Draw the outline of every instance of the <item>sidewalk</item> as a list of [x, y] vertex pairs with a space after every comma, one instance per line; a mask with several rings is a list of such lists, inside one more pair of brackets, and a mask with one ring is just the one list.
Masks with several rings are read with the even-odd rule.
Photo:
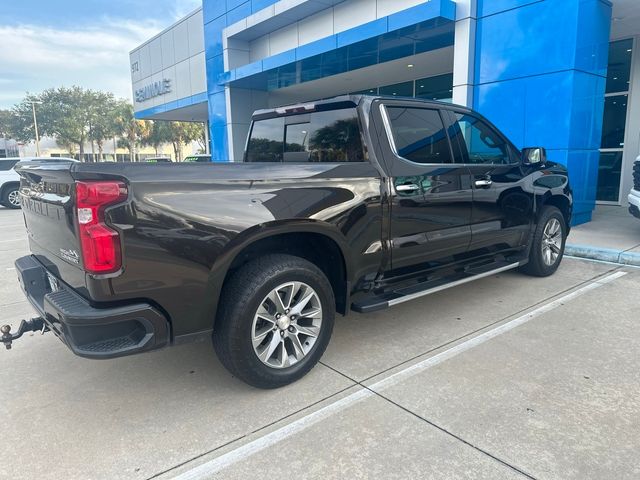
[[625, 207], [600, 205], [595, 208], [592, 222], [572, 228], [566, 244], [565, 254], [572, 256], [636, 266], [640, 266], [640, 220], [632, 216]]

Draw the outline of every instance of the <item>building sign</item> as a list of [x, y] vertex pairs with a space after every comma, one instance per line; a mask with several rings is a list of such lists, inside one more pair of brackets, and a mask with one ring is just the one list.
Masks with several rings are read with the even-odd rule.
[[135, 91], [135, 96], [136, 102], [143, 102], [152, 98], [166, 94], [171, 92], [171, 79], [163, 79], [163, 80], [154, 82], [143, 87]]

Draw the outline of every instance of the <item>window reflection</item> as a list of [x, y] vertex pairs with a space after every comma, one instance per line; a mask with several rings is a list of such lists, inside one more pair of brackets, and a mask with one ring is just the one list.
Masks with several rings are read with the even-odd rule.
[[448, 141], [443, 123], [438, 111], [429, 109], [396, 107], [387, 107], [389, 118], [398, 155], [416, 163], [426, 164], [435, 163], [451, 163], [451, 158]]
[[252, 131], [247, 154], [247, 161], [252, 162], [360, 162], [364, 161], [364, 152], [361, 139], [359, 123], [356, 108], [350, 108], [255, 121]]
[[632, 54], [633, 40], [631, 39], [621, 40], [610, 44], [606, 87], [606, 93], [610, 93], [625, 92], [629, 90]]
[[630, 79], [633, 39], [627, 39], [610, 43], [606, 88], [606, 93], [602, 128], [601, 151], [599, 163], [598, 185], [596, 199], [600, 201], [607, 201], [618, 202], [620, 186], [624, 145], [625, 141], [627, 111], [628, 107], [628, 96], [630, 88]]
[[628, 98], [627, 94], [622, 95], [605, 97], [605, 103], [603, 124], [601, 148], [605, 149], [620, 148], [624, 148], [624, 141], [626, 122]]
[[601, 201], [608, 201], [617, 202], [619, 199], [619, 189], [622, 167], [623, 151], [618, 152], [602, 152], [600, 155], [598, 174], [597, 199]]

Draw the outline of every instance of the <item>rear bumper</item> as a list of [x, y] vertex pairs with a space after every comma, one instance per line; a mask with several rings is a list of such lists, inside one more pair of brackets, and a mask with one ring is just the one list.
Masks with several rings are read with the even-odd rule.
[[24, 256], [15, 261], [15, 265], [22, 288], [29, 301], [42, 317], [49, 328], [76, 354], [83, 357], [101, 359], [118, 357], [142, 352], [162, 347], [169, 343], [170, 335], [169, 323], [162, 313], [149, 304], [142, 302], [106, 308], [98, 308], [91, 305], [87, 301], [57, 279], [40, 263], [32, 256]]
[[640, 219], [640, 191], [632, 189], [628, 196], [629, 208], [629, 212], [636, 217]]

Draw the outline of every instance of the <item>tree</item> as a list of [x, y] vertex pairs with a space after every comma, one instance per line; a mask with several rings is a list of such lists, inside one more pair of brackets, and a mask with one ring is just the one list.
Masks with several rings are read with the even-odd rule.
[[105, 141], [113, 137], [117, 134], [118, 128], [117, 120], [118, 114], [118, 105], [112, 93], [94, 92], [89, 91], [87, 101], [90, 106], [89, 125], [89, 131], [88, 136], [91, 142], [95, 142], [98, 148], [99, 161], [104, 159], [103, 151]]
[[119, 146], [129, 149], [131, 161], [136, 161], [136, 152], [137, 146], [141, 144], [144, 139], [148, 137], [151, 126], [149, 122], [142, 120], [135, 119], [133, 107], [129, 102], [123, 101], [119, 101], [116, 107], [116, 118], [115, 122], [117, 135], [120, 137], [119, 142]]
[[50, 89], [43, 91], [39, 98], [42, 104], [38, 106], [38, 123], [41, 134], [55, 137], [58, 144], [65, 146], [76, 145], [82, 161], [84, 154], [84, 147], [89, 135], [90, 125], [90, 119], [93, 114], [92, 104], [92, 94], [80, 87], [74, 86], [70, 88], [61, 87], [57, 89]]
[[11, 110], [6, 110], [0, 109], [0, 137], [6, 140], [8, 137], [12, 137], [12, 132], [14, 120]]
[[27, 143], [35, 140], [35, 132], [34, 127], [31, 101], [39, 101], [39, 96], [27, 94], [24, 100], [20, 103], [14, 106], [10, 112], [9, 124], [7, 131], [11, 133], [8, 135], [21, 142]]
[[91, 142], [93, 151], [94, 145], [97, 144], [101, 159], [104, 141], [112, 136], [115, 131], [115, 124], [114, 117], [116, 109], [116, 103], [113, 94], [84, 89], [77, 86], [69, 88], [64, 87], [48, 89], [37, 95], [28, 94], [24, 100], [13, 108], [14, 125], [12, 129], [13, 136], [18, 140], [26, 142], [35, 140], [33, 121], [32, 102], [38, 102], [36, 109], [39, 132], [41, 136], [49, 136], [54, 137], [59, 145], [67, 149], [72, 153], [77, 149], [82, 159], [84, 152], [84, 148], [87, 141]]
[[153, 147], [156, 155], [158, 155], [160, 146], [164, 144], [171, 143], [173, 139], [173, 134], [171, 122], [158, 120], [152, 122], [151, 128], [149, 130], [148, 135], [144, 138], [143, 143]]
[[194, 122], [170, 122], [171, 134], [170, 138], [174, 151], [176, 161], [182, 161], [182, 151], [185, 144], [190, 143], [197, 140], [203, 136], [204, 126], [202, 123]]
[[342, 119], [317, 130], [311, 137], [309, 144], [310, 150], [317, 151], [320, 158], [316, 161], [346, 161], [351, 158], [355, 158], [362, 150], [359, 125], [356, 119]]

